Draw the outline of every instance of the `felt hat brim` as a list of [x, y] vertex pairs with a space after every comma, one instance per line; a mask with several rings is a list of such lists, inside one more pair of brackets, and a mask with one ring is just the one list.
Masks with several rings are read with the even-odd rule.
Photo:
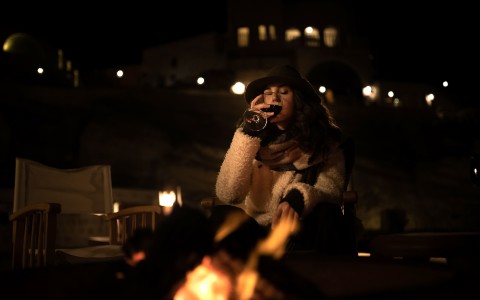
[[285, 65], [283, 66], [275, 67], [270, 70], [265, 77], [259, 78], [249, 83], [246, 88], [245, 93], [245, 100], [247, 101], [248, 105], [254, 98], [263, 93], [266, 87], [271, 84], [286, 84], [301, 91], [306, 97], [310, 98], [312, 97], [321, 101], [321, 99], [314, 88], [307, 79], [303, 78], [297, 70], [290, 66]]

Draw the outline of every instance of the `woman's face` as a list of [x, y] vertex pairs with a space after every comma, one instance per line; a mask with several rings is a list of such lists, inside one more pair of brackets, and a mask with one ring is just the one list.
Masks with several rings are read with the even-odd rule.
[[293, 119], [295, 109], [294, 94], [292, 87], [288, 85], [284, 84], [270, 84], [265, 88], [264, 93], [264, 102], [267, 104], [277, 104], [282, 105], [282, 109], [279, 114], [269, 119], [270, 123], [275, 123], [280, 129], [285, 130]]

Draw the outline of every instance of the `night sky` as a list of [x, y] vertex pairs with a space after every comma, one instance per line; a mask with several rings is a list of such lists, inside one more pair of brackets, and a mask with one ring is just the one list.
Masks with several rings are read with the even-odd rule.
[[469, 73], [476, 65], [478, 68], [478, 42], [474, 39], [477, 35], [478, 20], [471, 5], [466, 5], [460, 1], [438, 4], [425, 4], [421, 1], [396, 1], [383, 1], [387, 2], [379, 6], [376, 3], [376, 11], [367, 12], [364, 6], [360, 11], [371, 18], [364, 17], [358, 22], [360, 32], [369, 39], [374, 59], [375, 67], [386, 77], [403, 80], [407, 79], [425, 81], [430, 83], [439, 82], [447, 79], [453, 84], [469, 84], [474, 82]]
[[[123, 5], [118, 2], [111, 6], [98, 7], [95, 3], [77, 2], [69, 9], [51, 6], [47, 7], [32, 3], [26, 9], [19, 4], [9, 9], [11, 13], [0, 18], [0, 37], [2, 41], [10, 34], [16, 32], [25, 32], [46, 40], [54, 47], [64, 49], [66, 55], [81, 69], [114, 66], [120, 64], [140, 63], [142, 50], [155, 45], [204, 32], [216, 31], [222, 33], [226, 30], [226, 4], [221, 1], [206, 8], [199, 2], [184, 4], [173, 2], [164, 7], [165, 2], [143, 1], [133, 1]], [[381, 78], [438, 83], [445, 79], [450, 80], [453, 88], [474, 83], [472, 76], [466, 73], [475, 70], [478, 64], [475, 28], [478, 22], [472, 5], [459, 1], [433, 5], [428, 2], [406, 0], [397, 2], [385, 1], [379, 4], [373, 1], [351, 1], [349, 7], [356, 18], [356, 28], [359, 35], [368, 39], [373, 57], [374, 66]], [[299, 0], [308, 2], [314, 0]]]
[[66, 56], [72, 60], [81, 69], [86, 69], [115, 66], [119, 64], [141, 63], [142, 49], [177, 39], [211, 31], [224, 32], [226, 27], [226, 4], [217, 5], [205, 12], [199, 13], [204, 7], [200, 2], [184, 4], [178, 2], [168, 3], [157, 1], [137, 1], [129, 2], [124, 5], [118, 2], [111, 6], [86, 4], [82, 1], [69, 9], [55, 8], [58, 12], [54, 11], [53, 5], [47, 7], [43, 6], [34, 8], [30, 6], [27, 12], [11, 5], [11, 14], [0, 18], [0, 37], [3, 42], [12, 32], [23, 32], [45, 40], [54, 47], [63, 49]]

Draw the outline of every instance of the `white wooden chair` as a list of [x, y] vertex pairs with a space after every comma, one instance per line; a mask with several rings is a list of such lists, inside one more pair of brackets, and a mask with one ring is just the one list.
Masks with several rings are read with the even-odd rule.
[[90, 246], [89, 236], [108, 235], [108, 225], [105, 220], [105, 216], [113, 213], [113, 207], [111, 173], [109, 165], [94, 165], [72, 169], [60, 169], [45, 165], [35, 161], [22, 158], [16, 158], [13, 215], [19, 211], [40, 203], [58, 203], [61, 207], [61, 212], [58, 216], [56, 233], [55, 248], [56, 257], [64, 261], [69, 258], [78, 257], [74, 262], [119, 259], [123, 257], [121, 245], [104, 245]]

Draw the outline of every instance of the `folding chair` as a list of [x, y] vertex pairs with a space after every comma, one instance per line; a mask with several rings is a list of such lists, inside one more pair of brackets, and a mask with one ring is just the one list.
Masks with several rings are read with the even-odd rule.
[[58, 264], [58, 259], [63, 260], [68, 256], [62, 255], [73, 251], [73, 256], [76, 252], [90, 250], [95, 252], [82, 257], [87, 261], [92, 258], [98, 260], [98, 256], [104, 259], [120, 259], [122, 255], [120, 247], [109, 247], [105, 246], [94, 248], [90, 246], [89, 236], [108, 236], [108, 231], [104, 216], [113, 212], [113, 204], [110, 165], [94, 165], [72, 169], [61, 169], [45, 165], [32, 160], [21, 158], [16, 158], [16, 166], [14, 192], [13, 215], [20, 211], [41, 203], [56, 203], [62, 208], [56, 219], [55, 246], [54, 252]]

